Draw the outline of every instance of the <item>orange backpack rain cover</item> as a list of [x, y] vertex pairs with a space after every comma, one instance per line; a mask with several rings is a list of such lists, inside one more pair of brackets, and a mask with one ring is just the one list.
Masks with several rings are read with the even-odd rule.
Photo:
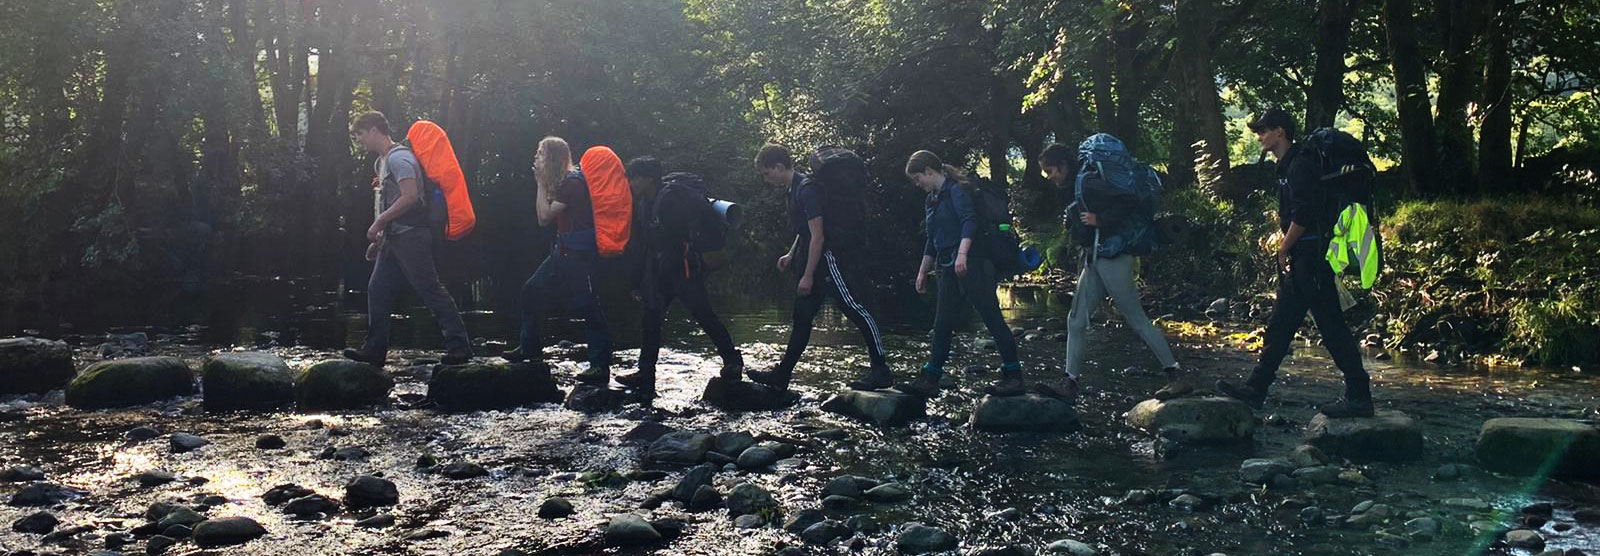
[[626, 178], [623, 165], [617, 154], [609, 147], [597, 146], [587, 150], [580, 159], [580, 168], [588, 185], [593, 208], [597, 248], [600, 256], [610, 257], [621, 256], [629, 240], [633, 205], [630, 185]]
[[459, 240], [471, 233], [475, 226], [476, 220], [466, 181], [450, 140], [440, 126], [431, 121], [419, 120], [408, 130], [407, 139], [413, 152], [418, 159], [426, 176], [439, 186], [444, 197], [447, 210], [447, 222], [445, 237], [450, 240]]

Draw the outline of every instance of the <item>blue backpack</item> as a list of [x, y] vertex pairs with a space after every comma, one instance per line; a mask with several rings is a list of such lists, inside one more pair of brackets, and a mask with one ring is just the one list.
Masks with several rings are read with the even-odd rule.
[[1160, 178], [1152, 168], [1136, 160], [1121, 141], [1110, 134], [1098, 133], [1087, 138], [1079, 146], [1080, 167], [1074, 187], [1074, 204], [1077, 210], [1092, 212], [1105, 211], [1110, 207], [1099, 207], [1086, 201], [1086, 194], [1102, 203], [1109, 198], [1133, 205], [1131, 210], [1125, 210], [1121, 223], [1114, 235], [1104, 235], [1098, 230], [1094, 231], [1093, 251], [1096, 257], [1113, 258], [1127, 252], [1143, 253], [1152, 248], [1155, 242], [1155, 217], [1163, 188]]

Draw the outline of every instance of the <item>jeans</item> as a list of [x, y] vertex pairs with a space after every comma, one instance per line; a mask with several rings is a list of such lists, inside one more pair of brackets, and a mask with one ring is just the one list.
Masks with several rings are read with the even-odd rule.
[[697, 271], [686, 273], [682, 265], [658, 266], [654, 260], [646, 265], [644, 291], [645, 299], [642, 320], [642, 342], [638, 366], [641, 371], [654, 373], [662, 342], [662, 330], [665, 314], [674, 300], [681, 301], [715, 346], [724, 364], [732, 364], [741, 358], [728, 330], [713, 311], [706, 288], [703, 274]]
[[561, 248], [556, 248], [525, 283], [521, 290], [520, 302], [522, 322], [520, 340], [523, 353], [537, 358], [544, 346], [541, 328], [547, 305], [562, 303], [568, 310], [585, 318], [590, 363], [592, 367], [609, 367], [612, 360], [612, 346], [599, 298], [592, 284], [596, 255], [592, 252], [569, 251], [563, 255]]
[[1276, 373], [1291, 347], [1296, 333], [1309, 310], [1323, 338], [1323, 343], [1346, 379], [1346, 399], [1363, 400], [1370, 399], [1370, 378], [1364, 367], [1356, 340], [1345, 322], [1335, 283], [1336, 277], [1325, 259], [1326, 241], [1302, 241], [1291, 250], [1290, 270], [1286, 276], [1281, 276], [1276, 303], [1266, 331], [1261, 359], [1248, 380], [1248, 385], [1264, 393], [1276, 379]]
[[836, 306], [857, 327], [866, 343], [871, 363], [874, 368], [887, 367], [882, 338], [875, 320], [856, 300], [847, 286], [833, 253], [824, 250], [822, 261], [818, 264], [814, 286], [808, 295], [797, 296], [794, 302], [792, 330], [784, 356], [775, 370], [785, 374], [791, 373], [809, 342], [815, 319], [820, 312], [826, 298], [831, 297], [836, 300]]
[[1009, 367], [1015, 367], [1019, 362], [1015, 338], [1002, 316], [995, 290], [994, 266], [991, 261], [981, 257], [975, 257], [965, 277], [957, 276], [953, 267], [942, 267], [937, 274], [936, 312], [929, 365], [924, 371], [935, 374], [942, 373], [949, 356], [954, 326], [967, 317], [965, 309], [970, 306], [976, 312], [995, 341], [1003, 362]]
[[1066, 354], [1066, 372], [1071, 376], [1079, 376], [1083, 365], [1090, 319], [1108, 294], [1127, 325], [1139, 336], [1165, 369], [1177, 364], [1169, 345], [1161, 332], [1151, 322], [1142, 307], [1133, 274], [1134, 255], [1123, 255], [1114, 258], [1096, 257], [1092, 263], [1086, 261], [1077, 284], [1069, 317], [1069, 327]]
[[377, 257], [368, 285], [368, 309], [369, 327], [362, 351], [370, 355], [381, 355], [386, 353], [390, 343], [391, 315], [395, 310], [402, 287], [409, 285], [435, 317], [444, 337], [444, 348], [451, 350], [470, 347], [470, 342], [463, 320], [453, 300], [439, 280], [433, 252], [435, 237], [428, 229], [416, 229], [409, 232], [387, 237]]

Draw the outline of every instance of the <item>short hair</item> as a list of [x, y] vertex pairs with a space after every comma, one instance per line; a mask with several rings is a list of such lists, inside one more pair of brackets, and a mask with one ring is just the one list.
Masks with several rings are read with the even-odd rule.
[[357, 116], [352, 123], [351, 132], [357, 134], [374, 129], [385, 135], [391, 135], [389, 123], [386, 117], [383, 113], [376, 111], [368, 111]]
[[786, 168], [793, 168], [793, 160], [792, 155], [789, 149], [781, 145], [775, 144], [767, 144], [761, 148], [755, 160], [755, 162], [758, 168], [766, 168], [780, 165]]
[[1294, 117], [1284, 110], [1274, 107], [1266, 110], [1256, 118], [1247, 124], [1251, 131], [1257, 133], [1279, 128], [1284, 129], [1287, 137], [1294, 138], [1298, 127]]
[[1071, 149], [1065, 145], [1058, 143], [1052, 143], [1044, 149], [1040, 155], [1039, 160], [1042, 166], [1047, 167], [1068, 168], [1075, 155]]
[[658, 180], [664, 175], [664, 171], [662, 163], [656, 158], [652, 156], [640, 156], [629, 161], [626, 165], [625, 175], [629, 178], [642, 178]]

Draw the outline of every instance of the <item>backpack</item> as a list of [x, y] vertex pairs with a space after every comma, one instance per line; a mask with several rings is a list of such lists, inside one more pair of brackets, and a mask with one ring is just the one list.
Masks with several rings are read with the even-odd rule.
[[448, 136], [440, 126], [431, 121], [419, 120], [408, 130], [405, 142], [421, 165], [424, 178], [423, 200], [429, 211], [430, 222], [449, 240], [462, 240], [475, 229], [476, 218], [465, 177]]
[[580, 159], [580, 167], [588, 187], [594, 215], [596, 250], [601, 257], [621, 257], [630, 238], [633, 200], [629, 183], [626, 178], [621, 160], [613, 150], [604, 146], [596, 146], [587, 150]]
[[1374, 198], [1377, 171], [1361, 141], [1350, 134], [1333, 128], [1319, 128], [1301, 140], [1301, 155], [1312, 156], [1321, 170], [1321, 184], [1330, 192], [1333, 229], [1329, 231], [1330, 243], [1326, 257], [1335, 273], [1346, 273], [1360, 277], [1362, 288], [1370, 289], [1375, 283], [1382, 259], [1381, 237]]
[[1013, 218], [1009, 208], [1009, 197], [1007, 191], [990, 180], [979, 177], [969, 177], [969, 185], [964, 185], [972, 194], [979, 225], [979, 234], [975, 241], [980, 252], [994, 264], [997, 281], [1008, 279], [1037, 269], [1040, 264], [1036, 251], [1030, 246], [1025, 247], [1012, 225]]
[[694, 173], [676, 172], [663, 177], [649, 216], [652, 241], [660, 241], [659, 249], [675, 244], [688, 243], [691, 250], [700, 253], [713, 252], [721, 249], [726, 245], [727, 225], [717, 213], [708, 195], [705, 181]]
[[822, 206], [823, 222], [827, 248], [836, 252], [849, 250], [859, 245], [864, 238], [864, 193], [871, 184], [871, 177], [865, 162], [855, 153], [842, 147], [827, 145], [818, 148], [810, 157], [811, 174], [806, 179], [817, 185]]
[[1074, 204], [1078, 210], [1096, 212], [1105, 208], [1090, 206], [1085, 200], [1087, 190], [1097, 196], [1123, 199], [1133, 207], [1124, 217], [1117, 235], [1105, 236], [1095, 229], [1093, 247], [1094, 256], [1112, 258], [1131, 251], [1137, 254], [1152, 249], [1155, 242], [1155, 217], [1163, 187], [1160, 177], [1151, 167], [1136, 160], [1120, 140], [1109, 134], [1098, 133], [1084, 140], [1079, 146], [1079, 159], [1081, 164], [1074, 187]]

